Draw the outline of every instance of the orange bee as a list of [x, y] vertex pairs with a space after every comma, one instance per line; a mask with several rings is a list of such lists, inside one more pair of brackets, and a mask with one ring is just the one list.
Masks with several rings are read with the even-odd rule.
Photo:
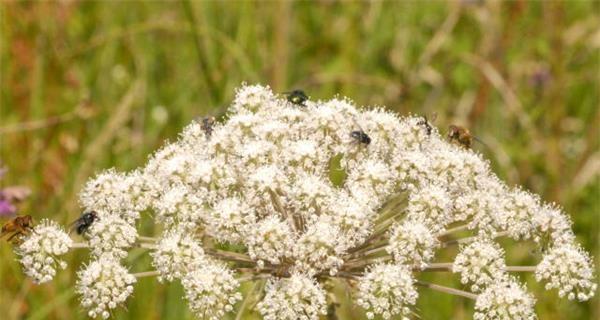
[[7, 241], [11, 242], [10, 241], [16, 237], [19, 236], [28, 234], [31, 231], [33, 231], [33, 218], [29, 215], [22, 216], [18, 216], [10, 220], [3, 225], [0, 234], [0, 238], [6, 235], [11, 234]]
[[471, 134], [470, 130], [466, 128], [460, 126], [454, 125], [450, 125], [447, 136], [450, 141], [458, 144], [466, 148], [470, 148], [474, 140], [482, 144], [483, 146], [488, 147], [486, 144], [475, 136]]
[[455, 125], [450, 125], [448, 132], [448, 138], [451, 142], [455, 142], [467, 148], [470, 148], [472, 144], [473, 138], [472, 134], [471, 134], [469, 129]]

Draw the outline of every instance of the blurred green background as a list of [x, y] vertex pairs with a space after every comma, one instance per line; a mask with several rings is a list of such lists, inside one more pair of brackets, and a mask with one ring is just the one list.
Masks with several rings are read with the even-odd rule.
[[[598, 243], [600, 210], [599, 93], [600, 3], [596, 1], [472, 1], [316, 2], [98, 2], [68, 1], [4, 2], [0, 5], [1, 38], [0, 159], [10, 170], [2, 183], [31, 186], [34, 195], [19, 209], [39, 219], [46, 217], [67, 223], [79, 215], [76, 194], [88, 177], [105, 168], [131, 169], [143, 164], [149, 154], [167, 139], [174, 139], [184, 125], [198, 116], [219, 113], [230, 101], [241, 82], [268, 84], [279, 92], [301, 87], [314, 99], [326, 99], [338, 94], [352, 98], [357, 104], [367, 106], [384, 105], [403, 114], [437, 115], [435, 123], [444, 132], [449, 123], [465, 125], [488, 146], [474, 146], [491, 160], [497, 173], [510, 184], [521, 184], [548, 200], [562, 204], [575, 222], [575, 231], [584, 247], [600, 260]], [[83, 251], [68, 255], [70, 266], [51, 283], [36, 286], [24, 277], [9, 244], [0, 242], [0, 310], [2, 319], [86, 319], [73, 292], [76, 265], [88, 258]], [[116, 311], [116, 319], [190, 319], [179, 284], [162, 285], [151, 279], [141, 279], [125, 310]], [[547, 292], [528, 275], [520, 275], [538, 299], [537, 310], [541, 319], [600, 319], [599, 298], [581, 304], [558, 298], [555, 291]], [[422, 289], [416, 312], [424, 319], [471, 319], [473, 304], [468, 300]], [[534, 264], [540, 257], [530, 253], [530, 243], [510, 244], [509, 264]], [[455, 275], [428, 274], [422, 279], [461, 288]], [[134, 271], [149, 269], [149, 259], [136, 251], [128, 259]], [[339, 319], [362, 319], [362, 312], [345, 301], [340, 310]], [[449, 261], [452, 252], [440, 254], [440, 261]], [[146, 222], [142, 227], [149, 234], [153, 228]]]

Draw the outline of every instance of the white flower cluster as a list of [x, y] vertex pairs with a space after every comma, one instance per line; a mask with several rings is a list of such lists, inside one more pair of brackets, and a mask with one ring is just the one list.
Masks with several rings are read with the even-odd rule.
[[358, 295], [357, 303], [367, 310], [367, 318], [372, 319], [377, 315], [381, 315], [384, 319], [388, 319], [396, 315], [400, 315], [404, 318], [408, 318], [411, 312], [411, 308], [416, 302], [418, 294], [414, 285], [414, 280], [411, 270], [402, 265], [390, 264], [379, 264], [370, 268], [361, 278], [359, 282]]
[[475, 292], [480, 292], [493, 283], [505, 281], [507, 274], [504, 272], [506, 267], [504, 257], [504, 250], [496, 243], [488, 239], [482, 239], [462, 247], [459, 253], [456, 257], [453, 264], [452, 271], [461, 275], [461, 281], [463, 284], [472, 283], [471, 290]]
[[504, 320], [508, 319], [523, 320], [532, 320], [537, 318], [534, 309], [535, 300], [516, 280], [511, 278], [504, 281], [499, 281], [495, 283], [482, 292], [477, 298], [475, 306], [474, 320]]
[[560, 297], [567, 296], [569, 300], [577, 299], [583, 301], [590, 299], [594, 294], [597, 288], [594, 277], [593, 270], [593, 265], [588, 254], [577, 244], [566, 244], [557, 246], [552, 248], [544, 255], [543, 259], [536, 269], [536, 279], [539, 281], [548, 281], [546, 285], [547, 290], [558, 288]]
[[153, 266], [160, 272], [159, 281], [165, 279], [170, 282], [174, 279], [180, 279], [189, 272], [197, 269], [201, 265], [205, 263], [205, 255], [200, 240], [195, 238], [193, 235], [187, 234], [180, 230], [174, 230], [166, 233], [159, 241], [156, 250], [151, 253], [153, 260]]
[[93, 255], [97, 257], [105, 253], [110, 253], [116, 257], [123, 258], [127, 256], [127, 250], [136, 240], [138, 235], [136, 228], [118, 215], [105, 213], [100, 211], [96, 211], [99, 217], [90, 227], [87, 234], [89, 238], [89, 246]]
[[283, 257], [292, 257], [293, 240], [288, 235], [293, 233], [289, 224], [277, 217], [269, 217], [259, 222], [253, 230], [249, 230], [248, 249], [249, 256], [253, 259], [257, 260], [258, 266], [265, 266], [263, 261], [267, 261], [273, 264], [280, 264]]
[[324, 290], [315, 280], [308, 276], [301, 274], [292, 274], [290, 278], [275, 280], [269, 280], [266, 286], [264, 299], [257, 305], [259, 311], [265, 320], [293, 320], [300, 319], [304, 320], [315, 319], [319, 319], [319, 315], [326, 315], [326, 295]]
[[[99, 215], [84, 233], [95, 260], [80, 275], [79, 291], [91, 316], [105, 316], [131, 293], [131, 285], [135, 280], [119, 262], [136, 245], [154, 249], [151, 255], [160, 280], [181, 280], [191, 309], [200, 317], [221, 319], [240, 298], [234, 270], [256, 274], [270, 274], [265, 297], [258, 307], [266, 319], [318, 319], [326, 310], [325, 293], [319, 281], [332, 276], [359, 280], [359, 304], [368, 310], [368, 317], [408, 317], [417, 297], [414, 271], [428, 268], [435, 254], [451, 231], [467, 229], [476, 239], [462, 247], [452, 266], [479, 296], [476, 308], [476, 319], [532, 318], [533, 302], [521, 286], [509, 280], [502, 248], [491, 240], [500, 235], [533, 240], [542, 248], [550, 247], [537, 271], [537, 278], [570, 298], [589, 299], [596, 289], [591, 260], [576, 243], [568, 216], [555, 205], [544, 204], [538, 197], [522, 189], [508, 187], [491, 172], [489, 163], [475, 152], [444, 139], [423, 117], [401, 117], [379, 108], [361, 110], [345, 99], [293, 103], [265, 87], [257, 85], [240, 87], [223, 123], [198, 120], [185, 127], [179, 137], [154, 153], [145, 166], [125, 174], [109, 169], [88, 182], [79, 196], [83, 208]], [[142, 212], [149, 211], [163, 234], [158, 240], [138, 236], [136, 224]], [[48, 250], [33, 248], [21, 256], [27, 269], [38, 270], [54, 261]], [[390, 265], [377, 262], [387, 253], [392, 257]], [[235, 248], [237, 252], [218, 252], [214, 247]], [[231, 261], [231, 267], [214, 261], [213, 257]], [[34, 259], [42, 251], [43, 263]]]
[[386, 248], [387, 252], [393, 256], [395, 262], [401, 264], [405, 264], [423, 269], [433, 258], [435, 253], [435, 249], [439, 244], [438, 239], [428, 226], [419, 221], [413, 221], [408, 219], [394, 225], [391, 230], [389, 244]]
[[186, 297], [190, 304], [190, 308], [199, 318], [204, 319], [215, 320], [222, 319], [225, 313], [233, 310], [233, 305], [242, 298], [240, 293], [237, 292], [239, 285], [238, 281], [234, 278], [232, 272], [219, 263], [213, 262], [207, 262], [200, 267], [184, 275], [181, 281], [185, 291]]
[[56, 266], [64, 270], [67, 265], [65, 261], [59, 259], [58, 257], [68, 252], [72, 242], [67, 233], [60, 228], [55, 222], [47, 220], [42, 220], [32, 231], [30, 236], [26, 237], [24, 241], [18, 247], [17, 252], [21, 257], [20, 261], [24, 269], [25, 274], [29, 277], [36, 283], [43, 283], [52, 280], [56, 273]]
[[125, 267], [120, 264], [119, 260], [110, 254], [104, 254], [96, 260], [87, 265], [84, 269], [78, 272], [78, 280], [76, 289], [77, 293], [81, 295], [81, 305], [88, 310], [88, 315], [93, 318], [100, 317], [106, 319], [110, 317], [110, 311], [125, 302], [127, 298], [133, 291], [133, 285], [137, 280]]
[[80, 193], [80, 202], [85, 211], [104, 211], [108, 213], [117, 215], [131, 223], [139, 218], [139, 213], [147, 208], [150, 194], [145, 189], [146, 182], [143, 175], [139, 172], [135, 171], [126, 174], [110, 169], [96, 176], [95, 178], [88, 181]]

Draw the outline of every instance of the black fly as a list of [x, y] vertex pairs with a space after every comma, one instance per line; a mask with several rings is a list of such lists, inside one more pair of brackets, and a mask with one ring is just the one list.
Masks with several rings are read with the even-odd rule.
[[371, 141], [371, 139], [365, 132], [361, 130], [356, 130], [358, 131], [352, 131], [350, 135], [351, 137], [360, 143], [367, 145], [369, 145]]
[[71, 224], [72, 226], [72, 230], [76, 230], [77, 234], [81, 235], [87, 231], [96, 220], [98, 220], [98, 216], [96, 212], [94, 211], [87, 211], [89, 212], [84, 212], [78, 219]]
[[216, 122], [215, 117], [212, 116], [208, 117], [209, 116], [202, 118], [201, 127], [201, 128], [205, 134], [205, 135], [207, 139], [211, 136], [215, 122]]
[[290, 92], [285, 92], [287, 101], [293, 104], [305, 107], [304, 103], [308, 100], [308, 96], [306, 95], [304, 91], [296, 89]]

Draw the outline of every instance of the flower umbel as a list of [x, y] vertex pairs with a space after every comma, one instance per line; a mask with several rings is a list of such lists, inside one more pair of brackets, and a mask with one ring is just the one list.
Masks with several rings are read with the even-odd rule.
[[56, 273], [56, 268], [65, 269], [67, 265], [65, 261], [58, 258], [69, 251], [72, 241], [66, 232], [54, 222], [49, 220], [42, 220], [33, 230], [30, 235], [18, 246], [17, 252], [21, 257], [20, 261], [28, 277], [32, 278], [35, 283], [43, 283], [52, 280]]
[[[521, 188], [508, 187], [491, 170], [490, 164], [479, 154], [460, 144], [448, 142], [424, 117], [402, 117], [380, 108], [360, 109], [347, 99], [294, 103], [260, 85], [240, 87], [223, 123], [215, 123], [211, 118], [195, 121], [184, 128], [178, 139], [163, 146], [151, 156], [146, 165], [127, 173], [110, 169], [89, 180], [79, 196], [84, 210], [99, 213], [84, 235], [85, 242], [71, 244], [70, 238], [52, 223], [44, 222], [24, 238], [19, 253], [26, 273], [39, 283], [53, 278], [57, 257], [71, 248], [89, 248], [94, 260], [80, 271], [77, 289], [90, 316], [106, 318], [131, 295], [137, 277], [157, 276], [160, 281], [181, 281], [190, 308], [198, 318], [218, 319], [235, 310], [241, 318], [254, 306], [264, 319], [298, 319], [315, 320], [336, 310], [337, 302], [334, 292], [353, 289], [354, 303], [363, 307], [368, 318], [412, 318], [420, 288], [439, 291], [475, 300], [475, 319], [535, 319], [533, 298], [511, 273], [536, 271], [536, 278], [570, 299], [589, 300], [597, 289], [590, 257], [576, 242], [569, 217], [556, 205], [543, 203], [539, 197]], [[539, 266], [508, 266], [498, 238], [507, 236], [517, 241], [531, 239], [545, 253]], [[461, 283], [469, 285], [470, 292], [419, 281], [422, 272], [460, 272]], [[122, 263], [133, 248], [151, 251], [153, 270], [130, 274]], [[242, 302], [240, 286], [253, 281], [255, 290]], [[435, 261], [436, 257], [450, 257], [458, 245], [460, 249], [453, 261]], [[142, 230], [161, 230], [161, 236], [144, 234]], [[146, 217], [156, 224], [147, 229]]]

